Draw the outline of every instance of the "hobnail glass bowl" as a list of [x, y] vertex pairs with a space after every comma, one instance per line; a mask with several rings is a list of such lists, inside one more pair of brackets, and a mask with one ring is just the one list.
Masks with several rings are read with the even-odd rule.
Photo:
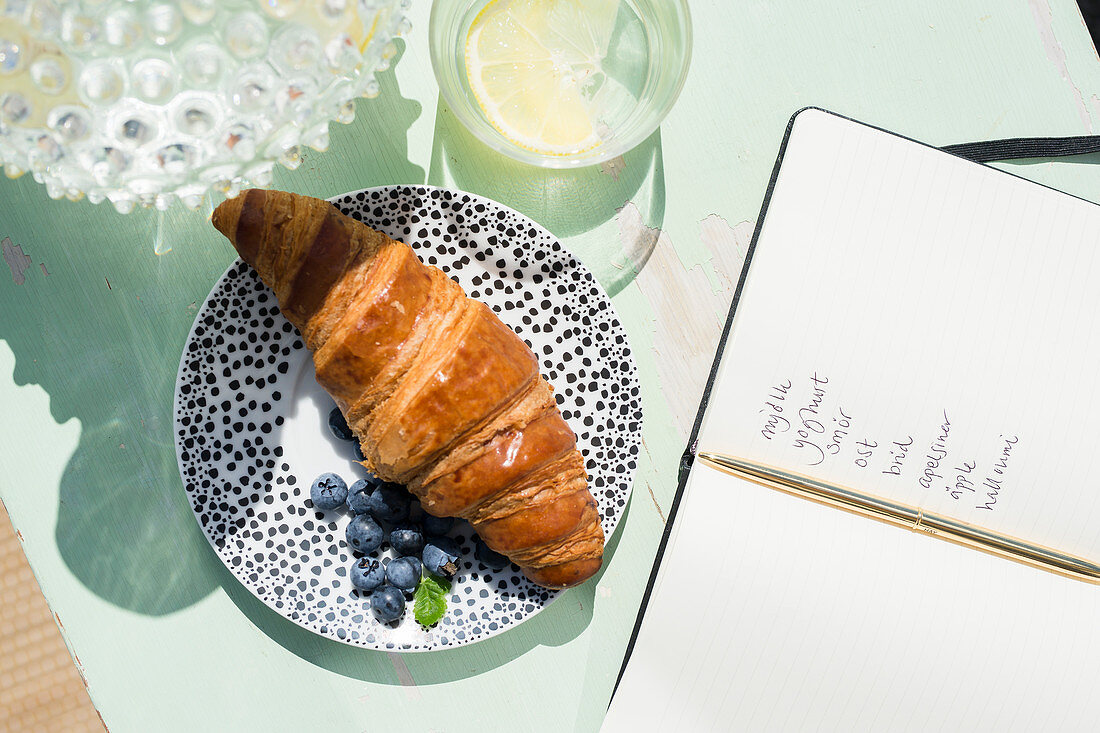
[[270, 185], [275, 161], [291, 169], [299, 165], [301, 145], [326, 150], [329, 121], [352, 122], [354, 97], [380, 93], [373, 72], [386, 69], [396, 50], [392, 39], [409, 30], [406, 0], [0, 0], [0, 164], [10, 178], [29, 171], [53, 198], [108, 200], [123, 214], [138, 205], [166, 209], [176, 200], [197, 209], [211, 189], [232, 197], [243, 187]]

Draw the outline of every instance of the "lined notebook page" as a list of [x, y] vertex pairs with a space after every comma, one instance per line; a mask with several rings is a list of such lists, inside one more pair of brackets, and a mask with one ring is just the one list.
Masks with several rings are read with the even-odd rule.
[[[795, 119], [697, 445], [700, 450], [723, 452], [813, 475], [1092, 558], [1100, 557], [1100, 263], [1100, 207], [821, 111], [807, 110]], [[1100, 589], [758, 487], [697, 464], [692, 471], [635, 646], [602, 730], [606, 731], [853, 730], [1090, 730], [1097, 715], [1092, 699], [1100, 671]]]

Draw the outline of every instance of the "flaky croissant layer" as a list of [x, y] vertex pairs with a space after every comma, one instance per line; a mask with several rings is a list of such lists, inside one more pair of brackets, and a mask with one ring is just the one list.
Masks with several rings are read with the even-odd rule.
[[341, 213], [327, 201], [284, 192], [252, 189], [218, 206], [212, 221], [275, 294], [283, 313], [299, 330], [313, 355], [318, 381], [333, 397], [359, 440], [367, 468], [382, 479], [406, 484], [429, 514], [466, 518], [489, 547], [511, 558], [534, 583], [553, 588], [571, 587], [591, 577], [601, 566], [604, 538], [596, 503], [587, 487], [587, 475], [576, 439], [557, 408], [550, 385], [540, 376], [536, 356], [487, 306], [471, 298], [439, 269], [422, 264], [409, 247]]

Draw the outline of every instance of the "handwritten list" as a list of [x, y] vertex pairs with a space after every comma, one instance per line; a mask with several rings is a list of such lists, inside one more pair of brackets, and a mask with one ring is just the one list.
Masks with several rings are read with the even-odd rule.
[[[796, 453], [796, 461], [808, 470], [831, 461], [849, 462], [860, 471], [880, 474], [900, 483], [915, 483], [926, 491], [942, 491], [961, 506], [990, 512], [996, 508], [1006, 487], [1012, 455], [1019, 441], [1018, 434], [999, 433], [995, 444], [980, 455], [964, 455], [952, 445], [951, 433], [964, 427], [953, 423], [945, 407], [933, 421], [939, 424], [912, 431], [895, 430], [893, 434], [870, 434], [861, 427], [861, 419], [845, 410], [837, 385], [816, 371], [796, 382], [790, 379], [780, 380], [769, 387], [760, 410], [761, 419], [760, 436], [767, 441], [786, 442]], [[916, 435], [931, 435], [919, 444]]]

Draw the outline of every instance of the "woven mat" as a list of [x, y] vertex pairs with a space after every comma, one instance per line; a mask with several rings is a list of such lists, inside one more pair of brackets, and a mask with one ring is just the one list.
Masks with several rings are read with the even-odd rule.
[[4, 508], [0, 503], [0, 733], [51, 732], [81, 733], [90, 732], [103, 733], [104, 727], [90, 699], [34, 577]]

